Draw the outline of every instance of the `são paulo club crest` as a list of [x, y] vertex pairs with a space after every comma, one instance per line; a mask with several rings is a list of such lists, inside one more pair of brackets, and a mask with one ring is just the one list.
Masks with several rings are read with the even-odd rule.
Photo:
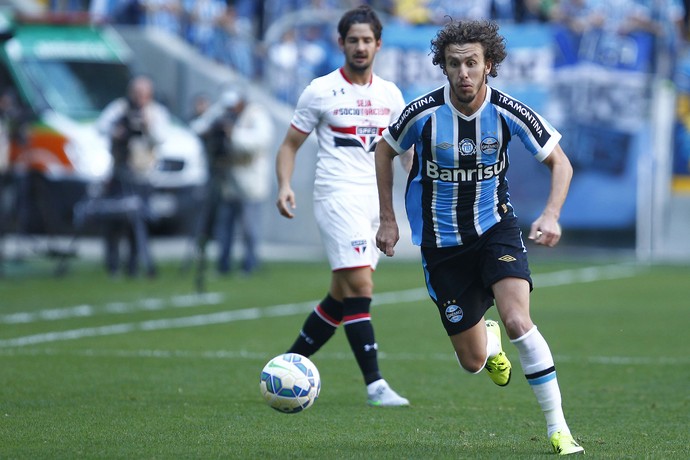
[[[331, 126], [331, 128], [334, 133], [334, 142], [336, 147], [345, 147], [347, 146], [363, 148], [367, 152], [374, 150], [377, 141], [385, 128], [373, 126], [357, 126], [345, 127]], [[336, 135], [341, 134], [345, 136]]]
[[351, 240], [351, 245], [355, 252], [361, 255], [363, 255], [367, 249], [368, 244], [367, 239], [363, 238], [355, 238]]

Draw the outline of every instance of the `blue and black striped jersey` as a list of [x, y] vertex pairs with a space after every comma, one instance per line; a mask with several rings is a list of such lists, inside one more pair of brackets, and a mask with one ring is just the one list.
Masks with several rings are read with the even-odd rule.
[[559, 142], [561, 135], [537, 113], [519, 101], [495, 89], [488, 87], [485, 101], [478, 111], [470, 116], [463, 115], [450, 104], [450, 86], [445, 85], [419, 98], [407, 105], [397, 120], [383, 132], [384, 139], [400, 154], [414, 146], [415, 153], [412, 169], [408, 177], [405, 200], [408, 219], [411, 227], [413, 244], [428, 247], [444, 247], [457, 246], [477, 238], [502, 219], [515, 216], [509, 197], [509, 189], [506, 175], [510, 162], [507, 146], [516, 135], [537, 160], [541, 161], [547, 157]]

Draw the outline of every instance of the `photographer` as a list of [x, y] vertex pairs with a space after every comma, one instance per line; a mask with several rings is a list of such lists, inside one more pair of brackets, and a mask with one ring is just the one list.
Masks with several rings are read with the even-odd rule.
[[210, 173], [206, 204], [199, 226], [198, 247], [203, 251], [206, 241], [215, 234], [219, 245], [218, 272], [226, 275], [231, 269], [235, 231], [239, 225], [244, 246], [244, 257], [241, 269], [247, 275], [256, 270], [259, 264], [258, 245], [261, 228], [262, 207], [270, 193], [270, 163], [268, 157], [268, 150], [272, 141], [273, 123], [269, 114], [260, 104], [248, 101], [235, 87], [224, 90], [218, 101], [190, 123], [191, 128], [203, 139], [208, 158]]
[[106, 260], [106, 268], [111, 275], [117, 275], [120, 263], [119, 256], [119, 247], [121, 238], [125, 236], [129, 244], [129, 254], [126, 273], [130, 276], [138, 275], [140, 259], [145, 264], [146, 274], [150, 277], [155, 277], [156, 271], [148, 244], [148, 232], [147, 221], [149, 217], [148, 198], [150, 188], [147, 176], [155, 164], [155, 147], [163, 141], [169, 125], [169, 114], [166, 108], [154, 100], [154, 84], [148, 77], [139, 76], [132, 79], [128, 87], [127, 96], [112, 101], [101, 114], [96, 123], [99, 132], [108, 137], [113, 161], [112, 173], [104, 189], [105, 203], [119, 203], [116, 211], [104, 221]]

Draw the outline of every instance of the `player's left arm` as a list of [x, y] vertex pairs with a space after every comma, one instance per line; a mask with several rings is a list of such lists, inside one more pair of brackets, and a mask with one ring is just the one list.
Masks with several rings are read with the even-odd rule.
[[558, 222], [561, 210], [567, 196], [573, 172], [571, 163], [558, 143], [549, 155], [541, 162], [551, 170], [551, 179], [550, 192], [544, 209], [540, 216], [533, 222], [530, 229], [529, 238], [539, 244], [551, 247], [555, 246], [559, 241], [561, 237], [561, 228]]

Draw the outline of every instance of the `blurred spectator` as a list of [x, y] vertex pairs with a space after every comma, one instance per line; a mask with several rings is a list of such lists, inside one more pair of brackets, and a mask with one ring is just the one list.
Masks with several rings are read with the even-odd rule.
[[232, 67], [243, 75], [251, 78], [255, 76], [256, 71], [254, 59], [254, 50], [256, 43], [252, 22], [249, 18], [238, 15], [234, 6], [228, 5], [219, 20], [221, 38], [220, 55], [216, 57], [219, 61], [224, 63]]
[[28, 120], [28, 116], [22, 109], [17, 99], [17, 95], [14, 88], [7, 87], [0, 92], [0, 174], [9, 170], [10, 149], [12, 143], [25, 144], [27, 140], [27, 134], [26, 129]]
[[88, 0], [49, 0], [49, 6], [50, 10], [54, 12], [82, 12], [87, 11], [88, 7], [87, 6], [89, 2]]
[[142, 25], [145, 21], [145, 15], [141, 0], [115, 0], [116, 6], [112, 18], [112, 22], [119, 24], [132, 25]]
[[428, 8], [430, 12], [432, 22], [438, 24], [444, 24], [450, 17], [454, 20], [471, 19], [487, 19], [491, 17], [492, 0], [477, 0], [469, 1], [447, 0], [428, 0]]
[[491, 18], [497, 21], [502, 22], [515, 22], [516, 16], [515, 6], [516, 0], [491, 0]]
[[591, 13], [591, 8], [587, 0], [560, 0], [556, 5], [552, 11], [551, 20], [566, 26], [573, 34], [583, 34], [592, 24], [590, 17]]
[[258, 246], [261, 232], [262, 209], [270, 193], [270, 170], [269, 149], [272, 145], [273, 123], [267, 110], [258, 103], [250, 102], [238, 89], [230, 88], [223, 93], [220, 99], [190, 124], [193, 130], [205, 139], [214, 182], [211, 193], [218, 193], [217, 202], [210, 204], [217, 209], [210, 209], [202, 225], [207, 237], [215, 229], [219, 246], [218, 271], [223, 274], [231, 272], [236, 231], [239, 227], [244, 247], [244, 256], [241, 269], [247, 275], [259, 268]]
[[182, 18], [183, 10], [181, 0], [139, 0], [143, 9], [145, 25], [155, 27], [166, 31], [175, 35], [181, 36], [182, 28]]
[[431, 0], [395, 0], [394, 12], [396, 17], [403, 22], [414, 25], [427, 24], [431, 22], [432, 13], [428, 5]]
[[289, 29], [284, 33], [280, 42], [271, 46], [268, 50], [267, 62], [268, 68], [265, 74], [271, 76], [268, 80], [272, 94], [284, 101], [293, 104], [296, 102], [297, 96], [295, 93], [297, 78], [297, 69], [299, 61], [299, 52], [295, 30]]
[[140, 0], [91, 0], [89, 7], [89, 15], [93, 23], [97, 24], [110, 23], [115, 24], [138, 25], [143, 23], [143, 9]]
[[685, 27], [686, 7], [682, 0], [647, 0], [653, 2], [652, 12], [652, 16], [657, 22], [655, 29], [657, 34], [657, 38], [661, 41], [661, 47], [667, 49], [667, 55], [665, 59], [657, 60], [657, 72], [661, 75], [670, 77], [674, 74], [679, 57], [687, 43], [685, 35]]
[[329, 50], [336, 51], [335, 42], [333, 48], [326, 39], [320, 25], [315, 24], [311, 24], [301, 28], [302, 36], [299, 40], [299, 54], [300, 64], [298, 67], [302, 74], [300, 80], [306, 86], [314, 77], [324, 75], [332, 70], [328, 58], [327, 54]]
[[553, 8], [557, 5], [559, 0], [514, 0], [515, 6], [514, 10], [515, 14], [515, 21], [519, 23], [530, 22], [548, 22], [551, 17]]
[[588, 0], [591, 7], [590, 21], [602, 35], [603, 39], [610, 41], [608, 48], [614, 51], [626, 48], [615, 37], [630, 37], [639, 39], [634, 48], [648, 47], [647, 53], [654, 57], [653, 68], [648, 70], [669, 77], [673, 74], [674, 62], [682, 41], [682, 37], [684, 10], [681, 0]]
[[393, 16], [395, 13], [396, 0], [371, 0], [367, 2], [361, 2], [363, 3], [367, 3], [375, 10], [384, 14], [388, 16]]
[[668, 26], [677, 31], [682, 22], [683, 14], [683, 6], [680, 0], [588, 0], [591, 10], [593, 23], [603, 30], [620, 34], [628, 34], [639, 31], [652, 33], [657, 35], [663, 32], [661, 28]]
[[272, 25], [289, 14], [309, 6], [309, 0], [263, 0], [263, 10], [264, 32]]
[[[28, 208], [30, 200], [28, 194], [20, 196], [13, 200], [9, 192], [11, 181], [10, 152], [12, 144], [24, 145], [28, 139], [26, 129], [29, 118], [18, 102], [14, 88], [6, 87], [0, 94], [0, 265], [2, 261], [2, 238], [9, 229], [13, 204], [20, 207], [20, 215], [25, 221], [28, 217]], [[29, 190], [29, 177], [25, 171], [16, 171], [20, 177], [18, 187], [20, 192]], [[20, 231], [27, 225], [20, 225]]]
[[573, 65], [577, 63], [579, 59], [579, 52], [583, 36], [587, 31], [593, 27], [591, 9], [588, 0], [561, 0], [552, 11], [551, 21], [554, 23], [554, 38], [558, 45], [555, 66]]
[[339, 54], [336, 40], [330, 41], [331, 36], [323, 31], [321, 24], [313, 23], [298, 28], [292, 27], [284, 31], [280, 41], [271, 45], [267, 52], [265, 75], [271, 75], [268, 83], [272, 93], [280, 99], [291, 104], [295, 103], [299, 94], [314, 77], [324, 75], [332, 70], [334, 60]]
[[114, 100], [103, 110], [96, 123], [97, 131], [109, 137], [113, 159], [113, 170], [105, 189], [102, 203], [112, 208], [112, 213], [103, 212], [106, 253], [106, 268], [111, 275], [117, 275], [120, 269], [119, 250], [120, 240], [125, 236], [130, 246], [126, 273], [130, 276], [137, 276], [139, 269], [139, 262], [144, 262], [147, 276], [152, 277], [157, 274], [148, 243], [147, 220], [150, 214], [147, 201], [150, 187], [147, 180], [147, 174], [153, 166], [155, 158], [155, 148], [164, 141], [170, 122], [167, 109], [154, 100], [154, 84], [148, 77], [139, 76], [132, 79], [128, 87], [127, 96]]
[[5, 101], [9, 99], [9, 96], [4, 93], [0, 97], [0, 210], [2, 210], [2, 205], [4, 204], [3, 195], [3, 187], [5, 175], [9, 169], [11, 137], [10, 133], [13, 125], [13, 117], [11, 113], [11, 107], [5, 108], [10, 105]]
[[201, 92], [194, 95], [192, 99], [192, 108], [190, 116], [186, 119], [190, 122], [204, 114], [211, 104], [211, 100], [207, 93]]
[[108, 0], [91, 0], [88, 11], [91, 21], [96, 24], [108, 23], [112, 22], [113, 17], [115, 8], [115, 3]]
[[217, 59], [219, 56], [219, 33], [217, 29], [225, 13], [226, 7], [226, 0], [187, 0], [185, 3], [185, 13], [188, 23], [187, 36], [190, 43], [196, 47], [202, 54]]

